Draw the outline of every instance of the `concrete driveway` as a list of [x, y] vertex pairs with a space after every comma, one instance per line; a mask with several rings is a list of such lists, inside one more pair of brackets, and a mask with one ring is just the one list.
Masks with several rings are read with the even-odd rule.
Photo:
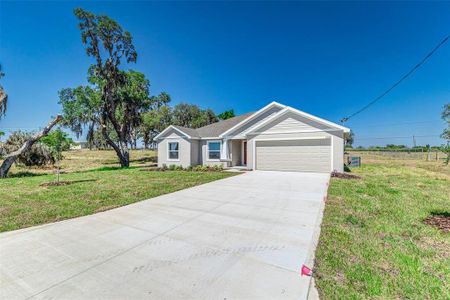
[[4, 299], [219, 299], [306, 299], [310, 277], [300, 277], [300, 266], [305, 262], [310, 263], [323, 209], [323, 202], [329, 178], [328, 174], [258, 171], [254, 171], [93, 215], [21, 230], [0, 234], [0, 296]]

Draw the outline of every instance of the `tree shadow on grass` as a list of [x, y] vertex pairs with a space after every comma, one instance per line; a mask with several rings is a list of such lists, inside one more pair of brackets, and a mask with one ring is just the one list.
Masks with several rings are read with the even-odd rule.
[[[155, 156], [151, 156], [153, 157], [144, 157], [136, 159], [130, 159], [130, 163], [137, 163], [141, 164], [146, 163], [156, 163], [157, 161], [157, 157]], [[103, 164], [108, 165], [119, 164], [119, 162], [117, 161], [109, 161], [111, 162], [106, 162]]]
[[70, 185], [78, 183], [90, 182], [94, 182], [98, 180], [96, 179], [85, 179], [83, 180], [77, 180], [59, 181], [45, 182], [40, 184], [40, 186], [48, 187], [53, 186], [63, 186]]
[[97, 172], [110, 171], [123, 170], [138, 169], [146, 167], [147, 166], [134, 166], [124, 167], [116, 166], [112, 167], [112, 166], [110, 167], [104, 167], [96, 168], [88, 170], [76, 172], [77, 173], [82, 173]]
[[157, 161], [157, 157], [155, 156], [151, 156], [153, 157], [145, 157], [137, 159], [132, 159], [131, 158], [130, 163], [156, 163]]
[[42, 176], [49, 175], [49, 173], [35, 173], [27, 171], [23, 171], [19, 172], [13, 173], [8, 174], [8, 177], [6, 178], [14, 178], [31, 177]]
[[430, 212], [430, 215], [435, 216], [440, 216], [448, 218], [450, 218], [450, 212], [448, 211], [441, 210], [438, 210]]

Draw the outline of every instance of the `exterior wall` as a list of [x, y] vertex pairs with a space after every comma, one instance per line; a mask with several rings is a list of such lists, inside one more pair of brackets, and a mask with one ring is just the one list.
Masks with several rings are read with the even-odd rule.
[[320, 131], [330, 129], [329, 127], [293, 113], [287, 113], [282, 116], [271, 124], [267, 125], [260, 129], [255, 131], [260, 132], [265, 131], [263, 132], [267, 134], [272, 133], [280, 133], [296, 131], [297, 132], [303, 132]]
[[192, 140], [191, 143], [191, 165], [193, 166], [201, 164], [201, 160], [200, 145], [200, 141], [198, 140]]
[[333, 155], [333, 170], [337, 170], [339, 172], [343, 172], [344, 160], [344, 135], [343, 131], [337, 131], [332, 134]]
[[325, 126], [293, 114], [286, 114], [286, 115], [256, 131], [257, 133], [248, 136], [247, 151], [247, 166], [252, 169], [253, 167], [254, 156], [253, 149], [255, 139], [259, 140], [266, 139], [285, 139], [315, 137], [330, 137], [332, 145], [332, 161], [333, 169], [343, 173], [343, 156], [344, 152], [343, 145], [343, 131], [339, 130], [335, 131], [326, 128]]
[[[174, 131], [170, 131], [163, 139], [158, 142], [158, 166], [160, 167], [164, 164], [168, 166], [171, 165], [180, 165], [184, 167], [191, 165], [191, 141]], [[179, 160], [168, 160], [168, 142], [179, 142]]]

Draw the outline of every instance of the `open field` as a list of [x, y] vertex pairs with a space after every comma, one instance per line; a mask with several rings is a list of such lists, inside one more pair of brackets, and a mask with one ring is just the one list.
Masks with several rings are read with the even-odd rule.
[[[113, 150], [93, 150], [84, 149], [80, 150], [72, 150], [63, 152], [63, 159], [58, 163], [61, 167], [61, 171], [66, 172], [82, 171], [96, 168], [120, 166], [116, 155]], [[157, 155], [155, 150], [131, 150], [130, 153], [131, 166], [143, 166], [155, 164]], [[28, 167], [13, 165], [10, 174], [12, 175], [25, 172], [34, 173], [51, 173], [55, 168], [51, 166], [43, 167]]]
[[319, 245], [316, 254], [316, 263], [315, 278], [322, 299], [450, 299], [450, 234], [424, 224], [423, 220], [431, 214], [443, 214], [448, 217], [450, 206], [450, 167], [438, 162], [430, 162], [407, 159], [387, 159], [382, 156], [362, 154], [363, 167], [353, 169], [353, 173], [362, 177], [361, 179], [333, 179], [330, 188], [323, 221]]
[[225, 172], [149, 171], [141, 166], [152, 165], [154, 160], [154, 151], [135, 151], [131, 152], [132, 167], [124, 169], [118, 168], [117, 159], [112, 151], [98, 151], [80, 150], [66, 152], [65, 158], [61, 163], [63, 171], [68, 173], [61, 174], [60, 181], [68, 181], [72, 184], [61, 186], [41, 186], [41, 184], [55, 181], [56, 177], [50, 169], [41, 169], [37, 168], [27, 169], [21, 167], [12, 170], [12, 177], [0, 180], [0, 231], [7, 231], [85, 215], [125, 205], [142, 200], [234, 175], [236, 174]]
[[444, 162], [445, 157], [444, 153], [440, 152], [438, 156], [438, 161], [434, 160], [426, 161], [423, 157], [419, 159], [411, 158], [406, 152], [405, 155], [395, 156], [388, 155], [387, 153], [382, 154], [371, 152], [367, 152], [349, 151], [350, 155], [355, 156], [361, 156], [363, 164], [388, 166], [393, 167], [404, 167], [412, 169], [418, 169], [432, 171], [429, 175], [433, 176], [433, 173], [439, 173], [446, 176], [450, 177], [450, 165], [445, 165]]

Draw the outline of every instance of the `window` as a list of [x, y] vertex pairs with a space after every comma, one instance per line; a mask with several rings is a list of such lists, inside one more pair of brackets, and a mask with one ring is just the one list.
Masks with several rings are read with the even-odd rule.
[[168, 145], [168, 159], [171, 160], [178, 160], [179, 158], [179, 143], [177, 142], [169, 142]]
[[209, 141], [208, 144], [208, 159], [213, 160], [219, 160], [220, 158], [220, 154], [221, 142], [219, 141]]

